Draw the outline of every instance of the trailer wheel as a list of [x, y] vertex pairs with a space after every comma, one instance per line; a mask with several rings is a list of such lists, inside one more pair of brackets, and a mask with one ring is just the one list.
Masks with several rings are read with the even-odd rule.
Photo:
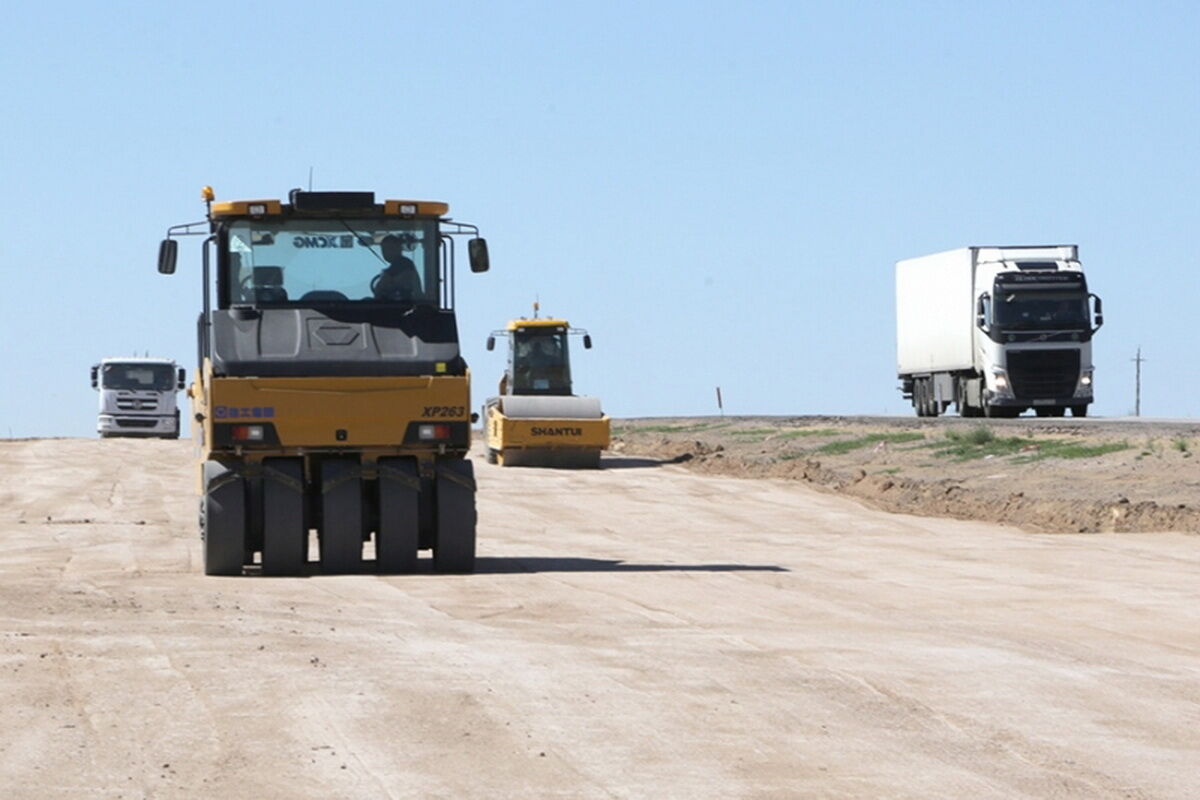
[[241, 575], [245, 559], [246, 505], [246, 480], [234, 470], [219, 462], [207, 461], [203, 470], [205, 491], [202, 503], [202, 532], [205, 574], [214, 576], [225, 575]]
[[421, 482], [416, 461], [410, 458], [383, 458], [378, 460], [378, 524], [376, 532], [376, 565], [379, 572], [387, 574], [408, 573], [415, 571], [417, 565], [419, 544], [419, 504]]
[[262, 568], [265, 575], [300, 575], [307, 561], [308, 533], [304, 518], [304, 485], [303, 464], [300, 458], [269, 458], [263, 462], [263, 527]]
[[472, 462], [465, 459], [446, 459], [437, 461], [435, 486], [436, 498], [436, 538], [433, 546], [434, 570], [440, 573], [468, 573], [473, 571], [475, 562], [476, 535], [475, 483]]
[[486, 452], [485, 459], [488, 464], [497, 464], [498, 460], [497, 451], [489, 447]]
[[320, 555], [322, 571], [326, 573], [353, 573], [361, 571], [364, 522], [363, 490], [360, 465], [357, 458], [328, 458], [320, 463], [321, 498], [321, 526], [319, 530]]
[[1088, 413], [1088, 406], [1086, 405], [1079, 405], [1071, 406], [1071, 413], [1073, 417], [1086, 417]]

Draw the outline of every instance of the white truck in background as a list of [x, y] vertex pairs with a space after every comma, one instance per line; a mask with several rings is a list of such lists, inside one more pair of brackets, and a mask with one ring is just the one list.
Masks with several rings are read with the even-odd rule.
[[954, 403], [962, 416], [1014, 417], [1031, 407], [1038, 416], [1063, 416], [1068, 408], [1075, 417], [1084, 417], [1093, 398], [1092, 338], [1103, 322], [1101, 300], [1089, 292], [1076, 245], [968, 247], [896, 262], [897, 370], [903, 396], [911, 400], [918, 416], [937, 416]]
[[185, 386], [185, 370], [169, 359], [145, 358], [109, 358], [91, 367], [91, 386], [99, 391], [99, 411], [97, 430], [102, 438], [127, 436], [177, 439], [180, 434], [180, 416], [175, 394]]

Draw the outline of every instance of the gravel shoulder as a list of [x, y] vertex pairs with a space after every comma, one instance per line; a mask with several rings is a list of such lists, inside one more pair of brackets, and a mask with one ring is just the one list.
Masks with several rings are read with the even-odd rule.
[[892, 512], [1008, 523], [1046, 532], [1095, 532], [1200, 531], [1200, 457], [1200, 423], [1129, 420], [1052, 419], [985, 420], [847, 417], [713, 417], [619, 420], [615, 429], [614, 452], [672, 461], [699, 472], [739, 477], [796, 479], [821, 489], [842, 493]]

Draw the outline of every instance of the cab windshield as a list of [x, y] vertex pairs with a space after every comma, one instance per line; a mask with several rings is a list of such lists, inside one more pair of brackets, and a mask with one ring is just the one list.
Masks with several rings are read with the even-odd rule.
[[1002, 330], [1082, 330], [1090, 326], [1087, 296], [1077, 291], [1047, 291], [1011, 290], [999, 294], [995, 303], [995, 322]]
[[547, 331], [543, 332], [514, 332], [513, 373], [513, 391], [517, 394], [570, 394], [570, 379], [567, 344], [567, 333]]
[[334, 219], [240, 221], [229, 225], [222, 297], [225, 305], [283, 306], [318, 303], [396, 303], [437, 306], [439, 298], [439, 236], [437, 220]]
[[132, 364], [111, 363], [103, 365], [101, 372], [101, 386], [105, 389], [119, 390], [170, 391], [174, 389], [174, 368], [168, 364]]

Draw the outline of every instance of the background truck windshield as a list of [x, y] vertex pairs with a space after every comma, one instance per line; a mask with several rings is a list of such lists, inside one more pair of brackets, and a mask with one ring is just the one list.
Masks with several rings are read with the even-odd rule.
[[103, 365], [101, 379], [103, 389], [155, 391], [172, 391], [175, 386], [175, 371], [173, 366], [166, 364], [133, 364], [109, 363]]
[[439, 295], [438, 276], [438, 226], [435, 220], [383, 220], [376, 218], [236, 222], [229, 227], [226, 268], [227, 304], [277, 305], [329, 302], [394, 302], [437, 305]]
[[994, 305], [995, 322], [1001, 329], [1020, 330], [1069, 330], [1086, 329], [1090, 325], [1086, 295], [1076, 291], [1042, 291], [1012, 290], [999, 294]]
[[520, 332], [515, 333], [513, 364], [514, 392], [518, 394], [570, 394], [570, 384], [566, 333], [547, 332], [532, 333]]

